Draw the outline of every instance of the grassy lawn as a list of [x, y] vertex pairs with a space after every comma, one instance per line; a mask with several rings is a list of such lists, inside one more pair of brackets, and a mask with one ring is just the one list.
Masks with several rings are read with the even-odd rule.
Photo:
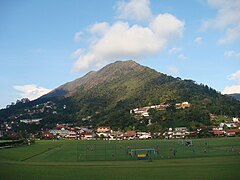
[[[70, 140], [66, 141], [37, 141], [34, 145], [0, 150], [0, 179], [68, 179], [158, 179], [237, 179], [240, 175], [240, 138], [222, 138], [218, 139], [199, 139], [193, 140], [193, 146], [189, 147], [185, 146], [181, 141], [173, 140], [159, 140], [137, 141], [81, 141]], [[159, 149], [159, 154], [156, 155], [152, 161], [146, 160], [137, 160], [129, 155], [129, 149], [152, 148]], [[173, 155], [172, 149], [176, 149], [176, 156]]]

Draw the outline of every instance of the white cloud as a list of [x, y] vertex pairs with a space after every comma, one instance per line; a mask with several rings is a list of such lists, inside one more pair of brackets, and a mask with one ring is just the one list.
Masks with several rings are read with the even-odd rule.
[[87, 31], [90, 35], [90, 46], [83, 51], [75, 51], [73, 54], [74, 57], [78, 56], [73, 68], [74, 71], [85, 71], [91, 69], [98, 69], [106, 64], [119, 59], [137, 59], [143, 56], [152, 55], [161, 51], [172, 41], [174, 41], [182, 36], [185, 23], [174, 16], [170, 14], [163, 14], [153, 15], [150, 8], [150, 0], [131, 0], [127, 1], [118, 1], [115, 7], [118, 14], [118, 18], [136, 20], [145, 20], [149, 24], [144, 26], [136, 24], [131, 25], [127, 22], [119, 21], [111, 24], [104, 22], [96, 23], [89, 27]]
[[226, 86], [222, 92], [222, 94], [231, 94], [240, 93], [240, 85], [234, 85], [232, 86]]
[[89, 30], [92, 34], [96, 33], [103, 34], [109, 30], [109, 24], [106, 22], [102, 22], [100, 23], [96, 23], [89, 28]]
[[46, 94], [52, 90], [50, 89], [49, 89], [35, 85], [36, 84], [30, 84], [32, 85], [27, 85], [19, 86], [17, 85], [12, 87], [16, 90], [19, 91], [21, 98], [29, 98], [31, 100], [37, 99], [39, 97], [45, 94]]
[[226, 33], [225, 37], [221, 38], [218, 42], [220, 44], [230, 44], [234, 42], [235, 41], [240, 40], [240, 23], [239, 25], [233, 28], [228, 28]]
[[179, 59], [184, 60], [188, 60], [189, 58], [183, 54], [179, 54], [178, 57]]
[[152, 13], [150, 7], [150, 1], [148, 0], [129, 0], [128, 2], [124, 1], [118, 1], [116, 5], [117, 12], [118, 14], [118, 18], [123, 19], [141, 20], [148, 20], [152, 17]]
[[237, 52], [233, 50], [228, 50], [230, 51], [225, 51], [224, 54], [225, 57], [232, 58], [240, 58], [240, 52]]
[[228, 79], [236, 82], [236, 84], [231, 86], [226, 86], [222, 92], [222, 94], [229, 94], [240, 93], [240, 84], [239, 86], [240, 80], [240, 70], [239, 70], [234, 73], [228, 76]]
[[183, 30], [185, 22], [181, 21], [171, 14], [166, 13], [164, 14], [160, 14], [150, 22], [149, 28], [157, 35], [155, 36], [162, 38], [170, 40], [177, 38], [182, 37]]
[[229, 80], [240, 81], [240, 70], [238, 70], [238, 71], [228, 76], [228, 78]]
[[177, 54], [182, 51], [182, 48], [172, 47], [174, 48], [172, 48], [167, 52], [172, 55], [174, 54]]
[[170, 54], [176, 54], [182, 51], [182, 48], [172, 47], [174, 48], [172, 48], [167, 52]]
[[238, 0], [208, 0], [208, 4], [214, 8], [216, 8], [218, 12], [217, 13], [216, 17], [203, 22], [202, 27], [199, 29], [206, 30], [210, 28], [219, 29], [226, 31], [225, 37], [223, 37], [218, 41], [220, 44], [231, 43], [240, 39], [239, 31], [240, 29], [240, 1]]
[[78, 48], [78, 49], [74, 51], [71, 55], [72, 58], [78, 58], [80, 56], [82, 56], [80, 55], [84, 53], [84, 49], [80, 48]]
[[202, 37], [196, 37], [194, 40], [194, 42], [198, 45], [200, 45], [202, 42]]
[[75, 43], [76, 42], [80, 42], [81, 40], [81, 35], [84, 33], [80, 31], [81, 32], [76, 32], [74, 36]]
[[[154, 18], [150, 21], [148, 26], [143, 26], [135, 24], [131, 26], [126, 22], [117, 22], [112, 24], [112, 25], [104, 23], [95, 24], [91, 27], [89, 31], [92, 35], [94, 39], [85, 53], [80, 55], [74, 66], [74, 71], [80, 71], [99, 68], [108, 63], [114, 61], [118, 59], [135, 59], [141, 57], [139, 56], [151, 55], [160, 51], [171, 41], [176, 39], [182, 36], [184, 26], [184, 22], [181, 21], [174, 16], [170, 14], [160, 14]], [[97, 27], [106, 27], [108, 28], [95, 28]]]

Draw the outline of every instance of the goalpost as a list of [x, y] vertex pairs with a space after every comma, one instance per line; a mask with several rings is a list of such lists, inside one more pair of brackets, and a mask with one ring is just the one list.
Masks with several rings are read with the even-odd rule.
[[193, 144], [192, 140], [188, 139], [189, 140], [185, 140], [185, 146], [189, 147], [193, 145]]
[[193, 143], [191, 139], [184, 139], [186, 140], [182, 139], [178, 139], [177, 143], [181, 145], [188, 146], [189, 147], [193, 145]]
[[149, 149], [131, 149], [131, 157], [134, 158], [138, 159], [139, 160], [150, 160], [154, 158], [155, 156], [156, 158], [156, 150], [151, 148]]

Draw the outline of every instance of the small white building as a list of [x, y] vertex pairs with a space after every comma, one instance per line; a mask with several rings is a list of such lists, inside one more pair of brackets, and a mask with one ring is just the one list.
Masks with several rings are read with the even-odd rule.
[[183, 139], [187, 137], [190, 133], [186, 127], [178, 127], [173, 130], [172, 127], [171, 129], [170, 127], [168, 131], [163, 133], [163, 135], [164, 135], [166, 139]]

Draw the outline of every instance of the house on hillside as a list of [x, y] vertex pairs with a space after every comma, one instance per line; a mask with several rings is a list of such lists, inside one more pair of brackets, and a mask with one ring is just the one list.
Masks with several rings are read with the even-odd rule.
[[137, 132], [136, 135], [139, 139], [151, 139], [152, 137], [150, 133], [146, 132]]
[[96, 131], [98, 132], [96, 133], [110, 133], [111, 132], [111, 128], [108, 126], [101, 126], [99, 127], [98, 127]]
[[234, 118], [231, 120], [235, 123], [239, 123], [240, 122], [240, 118]]
[[211, 130], [208, 132], [212, 133], [213, 137], [214, 136], [220, 137], [225, 135], [225, 132], [220, 130]]
[[226, 135], [229, 136], [236, 136], [238, 132], [239, 134], [240, 130], [240, 129], [229, 129], [227, 130], [226, 131]]
[[123, 138], [127, 140], [132, 140], [136, 138], [136, 131], [128, 131], [123, 134]]
[[181, 103], [176, 103], [175, 106], [176, 109], [181, 109], [190, 108], [191, 106], [192, 105], [188, 102], [183, 102]]
[[112, 132], [110, 135], [110, 139], [108, 140], [122, 140], [123, 138], [123, 134], [125, 133], [121, 132]]
[[176, 129], [175, 127], [173, 134], [173, 138], [178, 139], [183, 139], [190, 134], [190, 133], [186, 127], [177, 127]]
[[70, 134], [71, 131], [67, 130], [66, 131], [63, 127], [61, 130], [57, 130], [53, 129], [48, 131], [53, 134], [55, 136], [57, 136], [57, 138], [61, 138], [65, 137], [65, 136]]
[[54, 137], [54, 135], [48, 131], [42, 131], [40, 134], [40, 139], [53, 139]]
[[79, 137], [75, 131], [68, 131], [68, 135], [67, 133], [64, 137], [68, 139], [77, 139]]
[[165, 136], [166, 139], [183, 139], [190, 135], [190, 133], [186, 127], [176, 127], [174, 130], [171, 128], [167, 129], [169, 130], [165, 132], [164, 131], [163, 136]]
[[87, 131], [85, 131], [80, 134], [80, 138], [83, 140], [92, 140], [96, 139], [96, 134], [93, 132]]
[[39, 124], [42, 119], [43, 118], [40, 118], [36, 119], [23, 119], [19, 121], [26, 124]]
[[132, 110], [130, 110], [130, 114], [135, 113], [133, 114], [141, 116], [145, 117], [149, 117], [148, 109], [149, 111], [150, 107], [149, 107], [145, 107], [141, 108], [136, 108]]

